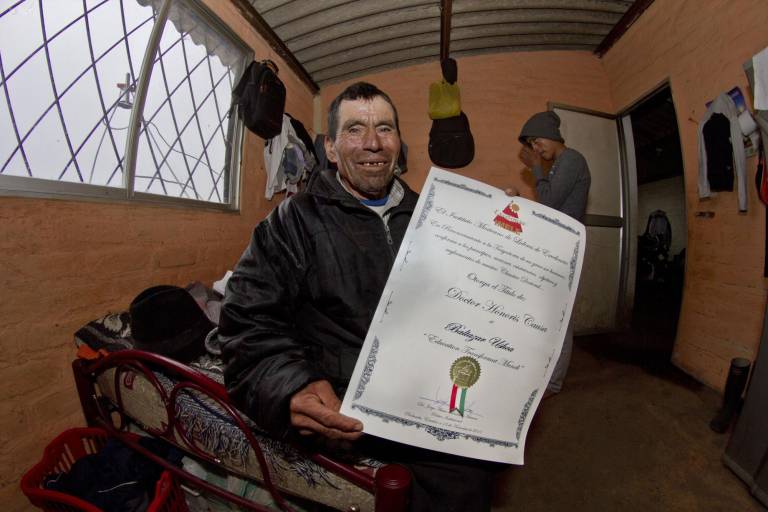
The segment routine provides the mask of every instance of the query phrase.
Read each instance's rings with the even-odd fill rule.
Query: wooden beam
[[[441,60],[448,59],[450,52],[451,15],[452,13],[452,0],[441,0],[441,16],[440,39],[440,56]]]
[[[625,13],[594,51],[597,56],[601,57],[606,54],[611,47],[615,44],[653,2],[655,0],[636,0]]]
[[[251,25],[265,40],[272,50],[276,52],[288,65],[291,69],[310,89],[313,94],[319,93],[319,86],[295,56],[280,38],[247,0],[231,0],[233,4],[237,7],[243,16]]]

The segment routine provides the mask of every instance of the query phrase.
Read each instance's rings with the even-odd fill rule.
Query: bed
[[[342,511],[405,511],[411,476],[404,467],[366,459],[341,460],[314,453],[306,453],[290,444],[268,437],[232,405],[222,384],[220,361],[207,355],[189,366],[153,353],[132,349],[125,330],[127,325],[125,314],[115,314],[92,322],[76,333],[75,342],[99,355],[92,359],[77,358],[72,365],[76,385],[85,418],[89,426],[100,426],[171,471],[193,495],[202,494],[250,510],[314,510],[315,504]],[[127,433],[136,431],[168,441],[184,451],[195,466],[177,467],[147,451]],[[222,486],[222,475],[238,485]]]

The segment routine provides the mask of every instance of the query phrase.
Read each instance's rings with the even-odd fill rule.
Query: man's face
[[[543,160],[552,161],[557,157],[557,151],[561,144],[557,141],[540,137],[532,137],[527,140],[530,146]]]
[[[361,99],[341,101],[338,114],[338,130],[334,141],[326,138],[325,145],[328,159],[337,164],[340,178],[358,199],[375,199],[384,197],[393,178],[401,145],[395,122],[394,111],[387,101],[378,96],[370,100]]]

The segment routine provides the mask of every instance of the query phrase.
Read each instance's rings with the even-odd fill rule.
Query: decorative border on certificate
[[[435,189],[434,182],[430,187],[425,202],[424,206],[420,214],[418,221],[416,225],[416,229],[420,228],[426,220],[426,219],[434,204]]]
[[[377,359],[376,357],[379,347],[379,341],[377,337],[374,337],[369,355],[368,356],[365,367],[363,371],[354,396],[354,400],[357,400],[362,397],[364,391],[366,386],[369,382]]]
[[[482,437],[458,432],[399,417],[360,405],[352,404],[351,409],[357,409],[366,414],[379,417],[385,422],[392,421],[408,427],[414,426],[419,429],[423,428],[425,432],[435,437],[440,441],[451,439],[465,438],[476,442],[490,445],[491,447],[500,446],[508,448],[512,447],[517,448],[520,444],[510,441],[506,441]]]
[[[412,252],[411,248],[414,244],[414,240],[410,240],[407,248],[405,251],[401,264],[398,271],[402,271],[405,266],[408,262],[408,257],[411,253]],[[390,300],[388,304],[392,302]],[[391,299],[391,294],[390,297]]]
[[[382,323],[384,319],[384,316],[389,315],[389,310],[388,312],[389,307],[392,303],[392,297],[394,293],[394,289],[390,291],[384,311],[380,318],[379,323]],[[379,341],[375,338],[374,338],[377,343]]]
[[[481,195],[487,198],[492,198],[492,194],[484,192],[480,190],[471,188],[464,184],[458,184],[448,180],[438,178],[434,178],[434,181],[451,186],[470,192]]]
[[[533,391],[524,405],[519,418],[517,427],[516,432],[516,439],[519,440],[521,435],[522,430],[526,419],[529,413],[530,413],[531,407],[535,398],[538,393],[538,388]]]
[[[532,211],[533,215],[544,220],[553,224],[569,232],[578,236],[579,234],[575,229],[562,223],[562,222],[557,219],[550,217],[545,214],[536,212],[537,211]]]
[[[569,291],[572,287],[573,281],[574,280],[577,261],[580,244],[580,240],[577,240],[572,257],[570,261],[569,284],[568,283]]]

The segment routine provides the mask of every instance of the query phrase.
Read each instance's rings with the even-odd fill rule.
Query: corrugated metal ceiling
[[[401,67],[438,59],[441,52],[441,1],[415,0],[247,0],[293,54],[314,81],[322,85],[390,68]],[[451,25],[450,40],[450,56],[457,57],[491,52],[528,51],[562,49],[596,51],[618,24],[625,24],[635,0],[452,0],[449,8]],[[638,4],[650,4],[647,0],[637,0]]]

